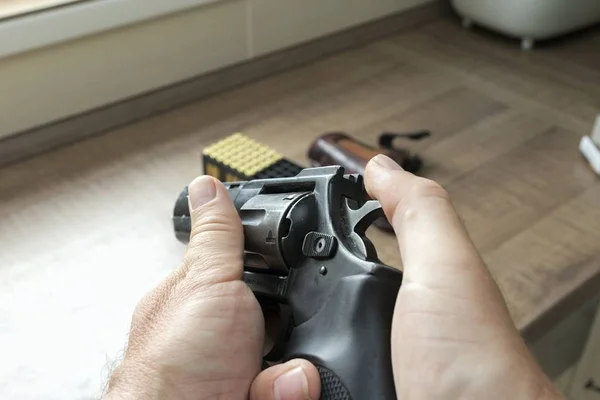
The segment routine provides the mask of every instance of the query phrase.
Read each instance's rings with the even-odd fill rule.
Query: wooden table
[[[448,189],[473,238],[503,290],[516,323],[528,340],[536,343],[598,293],[600,267],[600,199],[600,183],[576,151],[579,138],[588,132],[600,106],[600,59],[592,51],[600,35],[596,32],[525,55],[503,40],[462,31],[454,21],[443,20],[226,93],[0,170],[0,355],[0,398],[90,398],[97,393],[124,345],[130,316],[139,298],[179,263],[185,248],[174,237],[170,218],[175,197],[201,171],[199,153],[203,147],[230,133],[241,131],[304,164],[307,143],[325,130],[342,129],[372,143],[381,130],[432,129],[433,139],[409,145],[426,159],[424,174],[441,182]],[[394,238],[370,230],[383,260],[399,267],[399,257]],[[580,341],[576,336],[566,336],[568,343]]]

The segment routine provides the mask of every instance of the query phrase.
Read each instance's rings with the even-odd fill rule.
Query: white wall
[[[210,71],[286,47],[363,22],[428,2],[433,0],[224,0],[214,4],[205,5],[192,10],[17,55],[0,60],[0,137],[12,134],[130,97]]]

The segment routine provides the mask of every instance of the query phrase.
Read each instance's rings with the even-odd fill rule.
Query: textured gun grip
[[[322,388],[321,391],[321,396],[320,400],[352,400],[347,390],[344,386],[341,380],[330,370],[326,368],[321,366],[317,366],[317,369],[320,375]]]
[[[397,272],[392,270],[375,270],[374,273],[345,277],[338,281],[335,289],[328,300],[312,318],[292,328],[283,357],[283,362],[295,359],[306,359],[317,367],[321,379],[322,391],[321,400],[397,400],[396,396],[391,358],[391,329],[394,307],[400,285]]]

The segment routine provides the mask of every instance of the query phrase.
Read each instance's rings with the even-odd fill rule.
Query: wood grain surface
[[[589,132],[600,107],[600,30],[596,29],[542,46],[530,53],[521,52],[516,43],[479,31],[463,31],[455,19],[446,18],[272,77],[8,167],[0,170],[0,352],[9,363],[0,363],[0,398],[93,398],[125,342],[130,316],[139,298],[178,264],[185,249],[174,237],[170,218],[175,199],[182,188],[201,172],[199,155],[203,147],[238,130],[272,147],[305,166],[308,142],[327,130],[344,130],[371,144],[382,130],[403,131],[430,128],[434,137],[422,142],[405,144],[422,155],[427,163],[422,173],[446,186],[470,233],[502,289],[516,323],[528,339],[536,339],[598,291],[600,270],[600,181],[577,153],[578,139]],[[384,261],[402,267],[394,238],[373,229],[369,231]]]

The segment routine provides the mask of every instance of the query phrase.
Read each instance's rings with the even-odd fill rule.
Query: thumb
[[[388,219],[393,225],[400,249],[404,268],[405,278],[410,281],[437,287],[447,285],[449,275],[458,274],[462,277],[468,276],[488,281],[487,271],[460,218],[454,208],[447,192],[436,182],[406,172],[391,159],[383,155],[377,155],[367,165],[365,171],[365,184],[369,195],[379,200]]]
[[[188,187],[188,199],[192,223],[190,237],[183,263],[186,275],[191,274],[199,284],[214,284],[242,279],[243,269],[243,261],[244,239],[242,224],[234,205],[224,185],[216,179],[209,176],[202,176],[195,179]]]
[[[263,371],[257,376],[252,385],[250,393],[250,400],[316,400],[320,398],[321,388],[320,376],[315,366],[306,360],[296,359],[283,364],[273,366]]]

